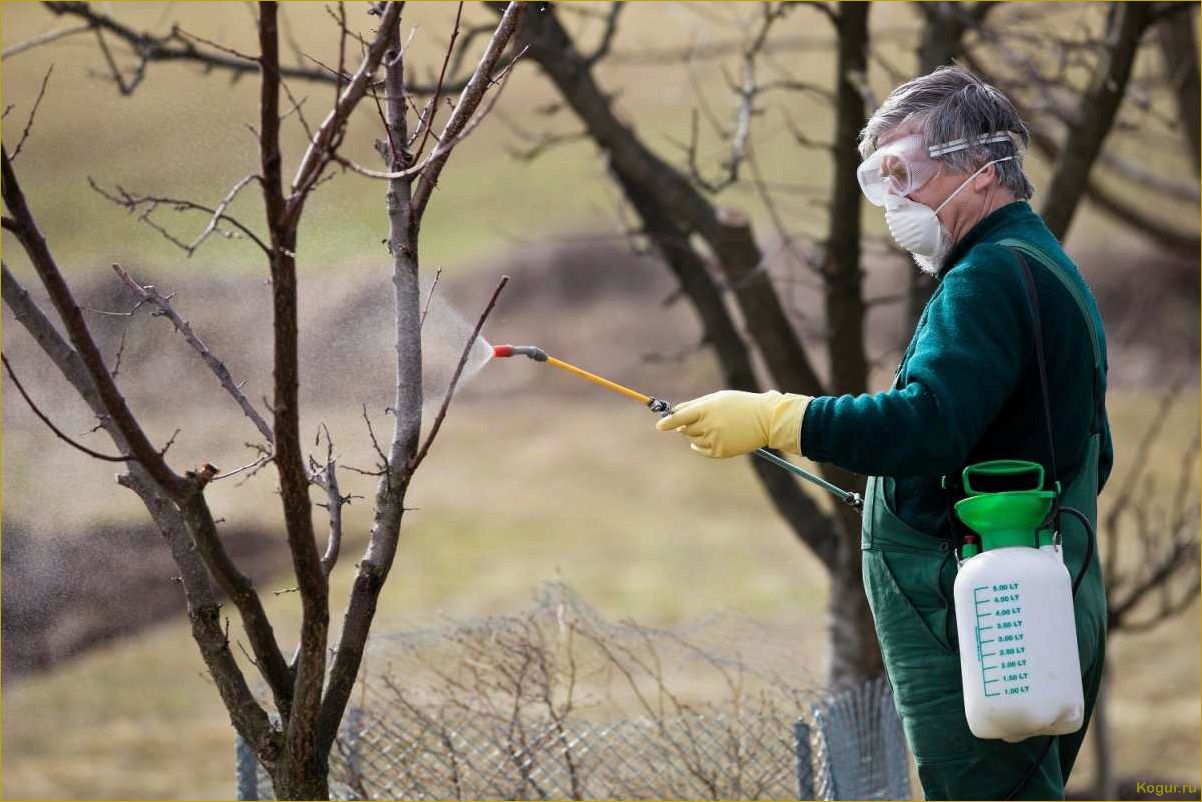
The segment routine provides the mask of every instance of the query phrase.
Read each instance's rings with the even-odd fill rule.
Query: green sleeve
[[[1033,344],[1032,319],[1024,285],[1012,255],[1002,246],[982,245],[946,274],[925,312],[897,388],[873,394],[816,397],[808,406],[802,428],[802,452],[808,457],[866,475],[904,477],[941,475],[957,469],[1016,387]]]

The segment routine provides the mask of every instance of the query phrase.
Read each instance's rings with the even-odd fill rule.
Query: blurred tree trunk
[[[1105,36],[1104,47],[1089,86],[1081,98],[1077,114],[1069,118],[1064,141],[1066,145],[1061,151],[1048,187],[1041,214],[1052,233],[1060,240],[1064,239],[1089,183],[1089,174],[1113,125],[1127,85],[1140,41],[1150,22],[1154,4],[1115,2],[1110,7]]]
[[[1118,799],[1117,781],[1113,769],[1113,746],[1111,736],[1108,704],[1109,700],[1110,670],[1108,666],[1103,672],[1099,691],[1092,716],[1093,747],[1096,766],[1095,771],[1095,783],[1092,793],[1094,799]]]
[[[833,13],[838,37],[835,107],[836,116],[833,146],[834,170],[827,246],[828,256],[823,272],[831,380],[829,394],[865,393],[868,383],[868,365],[864,336],[865,303],[863,298],[861,258],[861,216],[863,200],[856,174],[860,161],[856,140],[867,119],[865,93],[867,84],[869,3],[853,2],[839,4]],[[831,677],[864,675],[863,667],[870,666],[876,674],[883,670],[872,617],[863,588],[860,552],[861,520],[849,510],[843,514],[842,538],[844,542],[832,574],[830,609],[832,652]]]
[[[914,6],[924,18],[922,37],[918,50],[919,73],[925,75],[943,66],[951,65],[956,58],[962,54],[964,36],[973,27],[980,24],[994,4],[982,1],[971,4],[960,2],[946,2],[942,1],[918,3]],[[906,315],[910,326],[902,328],[908,340],[910,329],[916,326],[921,313],[937,283],[935,277],[923,271],[915,269],[909,272]]]
[[[1156,24],[1167,76],[1172,86],[1177,106],[1178,116],[1195,169],[1202,169],[1202,108],[1198,90],[1200,79],[1198,45],[1195,37],[1197,8],[1193,7],[1177,14],[1171,15]]]

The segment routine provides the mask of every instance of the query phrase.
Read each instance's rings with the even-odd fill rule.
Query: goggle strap
[[[928,147],[928,154],[931,158],[966,149],[970,146],[1013,141],[1009,132],[1004,132],[991,135],[987,134],[975,137],[966,137]]]

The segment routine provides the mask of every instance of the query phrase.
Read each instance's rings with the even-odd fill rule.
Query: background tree
[[[172,320],[241,407],[264,441],[255,462],[224,474],[208,463],[180,473],[165,458],[172,441],[160,448],[153,444],[117,385],[65,277],[35,219],[36,191],[28,197],[15,169],[41,95],[13,152],[3,147],[3,228],[16,238],[42,282],[65,329],[64,335],[4,265],[3,300],[93,412],[119,452],[107,455],[77,443],[39,412],[5,357],[4,365],[14,386],[57,436],[91,457],[128,466],[118,483],[137,492],[164,535],[179,569],[196,642],[235,727],[270,774],[278,798],[314,799],[328,797],[328,757],[359,668],[378,597],[395,557],[408,485],[430,448],[449,403],[458,372],[425,439],[421,440],[422,382],[418,270],[420,222],[452,150],[486,115],[513,63],[501,60],[525,8],[519,2],[507,6],[438,136],[433,133],[444,87],[440,81],[409,131],[411,93],[406,87],[401,30],[402,2],[373,5],[379,25],[370,40],[352,33],[339,6],[340,62],[332,72],[336,101],[317,128],[310,128],[280,66],[278,12],[274,2],[260,5],[257,18],[260,53],[255,57],[210,44],[233,69],[260,74],[259,171],[239,181],[215,209],[187,200],[100,191],[157,227],[150,215],[160,204],[209,214],[209,224],[191,245],[178,242],[189,254],[216,230],[236,231],[262,250],[271,272],[274,384],[269,424],[231,379],[229,372],[154,287],[141,285],[118,264],[113,267],[138,298]],[[395,303],[396,383],[394,430],[385,450],[371,437],[379,457],[374,524],[330,659],[328,577],[342,542],[341,509],[350,499],[338,490],[336,462],[328,431],[325,463],[305,455],[300,432],[297,293],[298,232],[306,202],[334,165],[389,182],[386,201]],[[204,493],[209,484],[270,465],[275,465],[288,547],[303,612],[296,654],[286,659],[253,584],[231,561]],[[387,135],[379,147],[387,169],[378,172],[354,164],[337,153],[353,110],[371,94],[380,105]],[[276,719],[255,696],[231,649],[228,617],[223,625],[218,591],[236,607],[253,656],[249,658],[269,690]],[[280,139],[281,119],[294,113],[308,132],[308,145],[291,180],[285,184]],[[239,191],[253,182],[262,188],[267,236],[229,215],[227,208]],[[330,522],[325,556],[319,553],[312,519],[311,484],[325,490]],[[145,39],[135,39],[147,57],[127,79],[110,59],[114,80],[124,93],[133,91],[157,47]],[[362,47],[362,59],[352,71],[345,66],[346,42],[353,36]],[[464,349],[460,371],[501,286],[502,281]],[[185,49],[193,46],[189,36],[175,28],[170,36]],[[105,48],[100,23],[88,22]],[[383,100],[378,99],[379,71],[383,70]],[[90,13],[84,6],[57,10]],[[291,105],[281,110],[282,93]]]

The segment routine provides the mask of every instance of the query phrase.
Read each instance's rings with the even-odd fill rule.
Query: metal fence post
[[[812,761],[812,749],[810,741],[810,726],[800,717],[795,723],[793,728],[795,761],[798,785],[798,800],[815,800],[814,781],[814,775]]]
[[[257,772],[258,768],[256,759],[250,747],[241,736],[235,734],[235,768],[238,800],[258,800]]]

